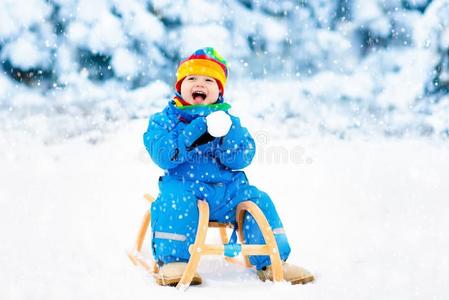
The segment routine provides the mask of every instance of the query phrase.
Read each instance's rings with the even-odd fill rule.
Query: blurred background
[[[147,203],[141,198],[144,193],[158,195],[158,177],[164,171],[151,161],[141,140],[151,114],[163,109],[174,95],[175,72],[179,61],[201,47],[213,47],[229,61],[230,71],[224,97],[257,142],[257,156],[245,170],[251,183],[270,194],[283,220],[293,252],[289,261],[312,271],[318,283],[299,287],[259,282],[253,270],[246,270],[216,257],[199,266],[206,286],[183,293],[184,299],[330,299],[417,299],[449,299],[449,184],[449,0],[280,0],[274,1],[238,0],[0,0],[0,221],[0,300],[65,299],[172,299],[180,295],[172,289],[156,289],[150,278],[132,267],[126,254],[131,249]]]
[[[169,1],[165,0],[0,0],[0,131],[14,129],[40,136],[49,143],[85,134],[93,144],[108,132],[133,119],[141,119],[162,108],[172,96],[176,67],[180,60],[200,47],[213,46],[228,60],[230,67],[229,84],[224,98],[250,120],[278,128],[280,136],[293,138],[310,135],[331,135],[344,139],[360,136],[449,138],[449,2],[445,0],[341,0],[337,1],[301,0],[258,1],[254,0],[207,1],[201,0]]]

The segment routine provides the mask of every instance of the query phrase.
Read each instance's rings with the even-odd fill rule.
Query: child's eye
[[[197,78],[195,77],[188,77],[187,80],[195,80]]]
[[[207,82],[213,82],[213,80],[211,79],[206,79]]]

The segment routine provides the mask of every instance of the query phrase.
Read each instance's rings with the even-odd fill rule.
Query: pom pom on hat
[[[208,48],[203,48],[196,51],[186,59],[180,62],[176,74],[177,79],[175,85],[177,92],[180,92],[181,83],[186,76],[193,75],[199,75],[208,76],[214,78],[219,86],[222,95],[223,95],[228,73],[228,68],[226,60],[212,47],[206,47]]]

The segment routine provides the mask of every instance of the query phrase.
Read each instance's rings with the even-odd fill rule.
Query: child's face
[[[199,75],[189,75],[182,81],[181,86],[181,95],[184,100],[190,104],[210,104],[214,103],[218,100],[219,94],[219,87],[215,79],[207,76]]]

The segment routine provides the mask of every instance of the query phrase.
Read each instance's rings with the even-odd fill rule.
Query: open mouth
[[[201,91],[194,91],[192,94],[192,98],[196,101],[203,101],[205,100],[207,96],[205,92]]]

